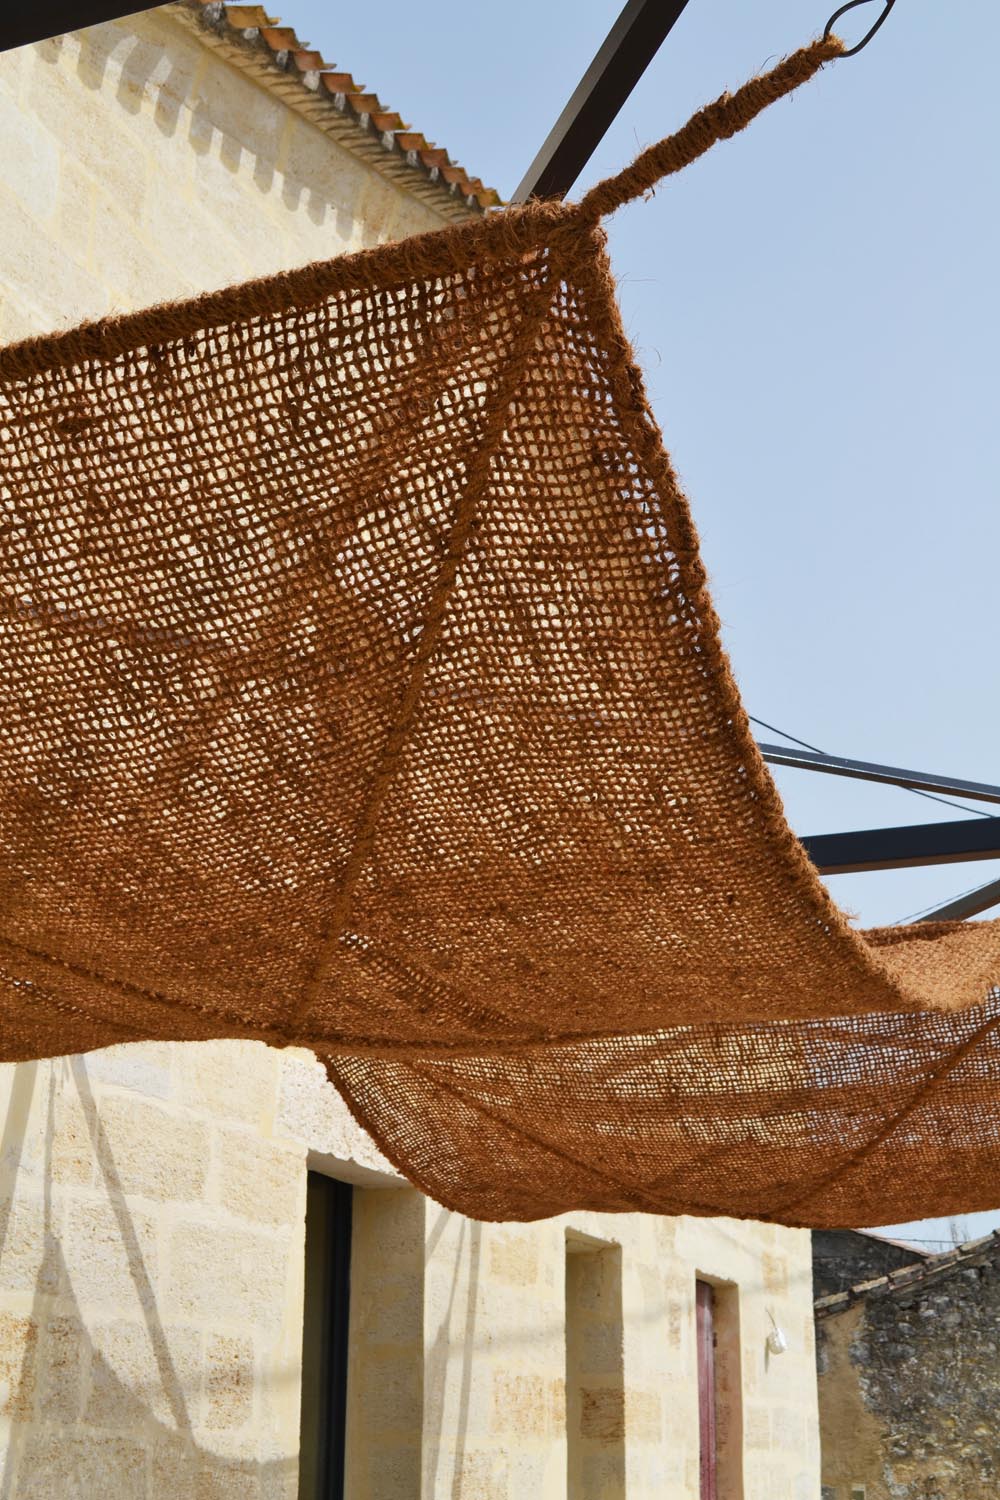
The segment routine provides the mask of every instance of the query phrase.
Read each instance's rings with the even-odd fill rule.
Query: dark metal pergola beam
[[[822,876],[1000,858],[1000,815],[975,822],[968,820],[802,837],[802,844]],[[758,747],[766,763],[902,787],[907,789],[1000,804],[1000,786],[834,756],[822,752],[758,742]],[[925,914],[920,921],[964,920],[1000,904],[1000,879],[953,899]]]
[[[825,772],[829,774],[918,790],[996,803],[1000,803],[1000,786],[878,764],[760,742],[758,746],[766,763],[793,768]]]
[[[962,920],[979,914],[1000,904],[1000,880],[994,880],[935,908],[918,919],[921,923],[951,920]]]
[[[133,0],[36,0],[33,4],[8,0],[0,9],[0,51],[8,50],[157,7],[162,1],[151,4]]]
[[[1000,817],[970,819],[803,837],[801,842],[821,874],[828,875],[992,859],[1000,859]]]
[[[689,0],[629,0],[510,200],[517,204],[532,198],[563,198],[569,192],[654,56],[685,8]]]

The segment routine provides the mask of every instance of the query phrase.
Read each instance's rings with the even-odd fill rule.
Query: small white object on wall
[[[766,1344],[769,1353],[776,1356],[787,1351],[788,1345],[786,1335],[776,1321],[772,1312],[768,1309],[768,1316],[772,1325],[771,1330],[767,1335]]]

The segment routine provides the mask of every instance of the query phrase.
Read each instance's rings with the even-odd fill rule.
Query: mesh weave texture
[[[132,1040],[248,1037],[314,1048],[356,1114],[403,1171],[440,1201],[482,1218],[532,1218],[575,1206],[740,1215],[819,1225],[882,1222],[992,1206],[1000,1072],[1000,923],[852,932],[787,826],[725,662],[692,527],[622,331],[598,218],[807,78],[840,44],[823,43],[702,113],[642,171],[572,207],[547,204],[0,352],[0,634],[5,732],[0,743],[0,1056],[20,1060]]]

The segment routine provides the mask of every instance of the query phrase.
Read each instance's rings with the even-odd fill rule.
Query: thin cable
[[[895,921],[891,925],[895,926],[906,925],[928,913],[932,913],[943,904],[939,899],[928,906]],[[983,888],[982,883],[961,892],[951,899],[954,901],[961,900],[966,896],[970,895]]]
[[[800,746],[820,754],[826,754],[821,749],[790,734],[752,715],[748,715],[750,721],[763,727]]]
[[[902,786],[898,783],[893,783],[903,790],[953,808],[964,813],[972,813],[981,817],[992,818],[999,816],[978,808],[955,802],[939,795],[930,793],[914,787]],[[795,744],[819,754],[829,753],[814,745],[804,741],[752,715],[748,715],[750,721],[779,735]]]
[[[933,1239],[908,1237],[902,1244],[907,1245],[940,1245],[958,1248],[958,1244],[954,1241],[950,1239]],[[959,1242],[962,1243],[970,1243],[968,1242]]]

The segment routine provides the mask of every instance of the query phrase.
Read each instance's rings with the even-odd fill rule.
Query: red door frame
[[[717,1477],[717,1440],[715,1342],[715,1293],[711,1284],[698,1280],[696,1284],[696,1331],[699,1419],[700,1467],[700,1500],[718,1500]]]

